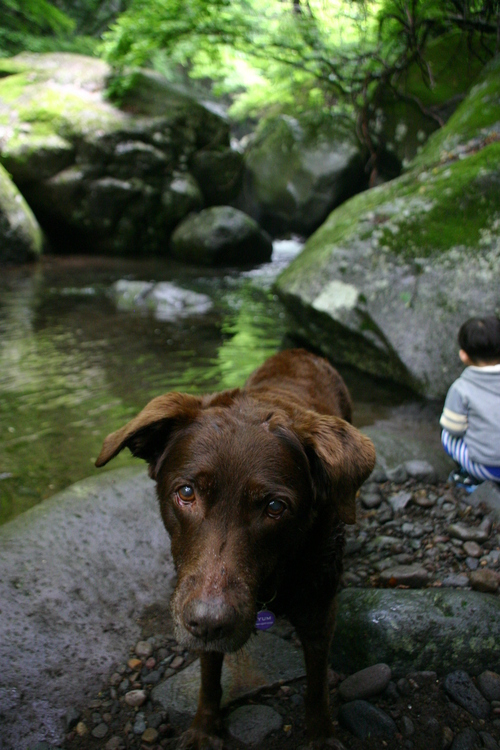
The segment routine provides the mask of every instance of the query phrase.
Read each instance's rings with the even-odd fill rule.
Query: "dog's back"
[[[349,393],[339,373],[324,359],[302,349],[282,351],[271,357],[248,378],[244,390],[259,401],[271,402],[275,405],[310,409],[318,413],[341,417],[348,422],[352,423],[352,405]]]

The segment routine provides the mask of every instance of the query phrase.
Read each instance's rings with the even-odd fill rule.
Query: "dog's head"
[[[178,639],[193,650],[235,651],[244,644],[254,627],[259,591],[278,578],[287,561],[300,550],[314,524],[355,523],[355,493],[374,466],[375,454],[371,441],[342,419],[304,410],[292,414],[260,404],[237,390],[201,398],[176,392],[153,399],[136,418],[106,439],[95,465],[102,466],[126,447],[148,462],[150,476],[156,480],[162,516],[172,542],[172,551],[178,572],[178,582],[171,602]]]

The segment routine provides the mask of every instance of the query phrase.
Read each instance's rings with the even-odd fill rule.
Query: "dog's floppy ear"
[[[150,464],[150,476],[154,477],[154,466],[163,451],[170,432],[175,424],[186,423],[194,420],[200,410],[202,403],[201,398],[178,392],[171,392],[158,397],[149,402],[146,406],[135,418],[118,430],[108,435],[105,439],[100,453],[95,463],[97,467],[103,466],[118,454],[123,448],[128,447],[134,456],[144,459]]]
[[[294,424],[294,429],[307,449],[312,450],[314,454],[313,464],[319,462],[319,471],[325,473],[341,520],[349,524],[356,523],[356,508],[355,499],[357,490],[370,474],[374,467],[376,456],[372,441],[343,419],[336,417],[319,415],[306,410]],[[312,465],[313,476],[318,473]]]

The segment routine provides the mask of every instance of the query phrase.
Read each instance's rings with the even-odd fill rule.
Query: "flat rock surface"
[[[125,643],[136,638],[140,631],[137,619],[148,605],[167,601],[172,587],[173,567],[169,550],[169,541],[160,519],[153,484],[143,469],[132,468],[113,471],[79,482],[0,528],[0,664],[0,689],[10,699],[4,702],[2,735],[7,749],[23,750],[41,740],[55,741],[61,739],[64,715],[70,706],[82,706],[96,692],[120,659]]]
[[[264,687],[291,680],[304,676],[305,670],[302,651],[281,638],[267,632],[257,634],[250,639],[241,651],[225,657],[223,666],[222,681],[223,694],[222,705],[226,705],[246,695],[250,695]],[[152,691],[152,699],[173,715],[186,714],[193,716],[196,710],[200,679],[200,665],[198,659],[183,671],[159,685]]]

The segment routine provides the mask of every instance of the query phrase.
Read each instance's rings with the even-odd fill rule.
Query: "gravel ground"
[[[388,473],[378,469],[360,491],[357,525],[347,528],[344,586],[351,587],[395,587],[416,588],[448,586],[473,589],[498,595],[500,580],[500,527],[493,523],[486,507],[471,508],[466,491],[452,485],[427,481],[433,476],[410,477],[403,465]],[[329,672],[332,712],[338,738],[346,749],[465,750],[500,748],[500,676],[489,671],[472,680],[457,664],[457,672],[439,676],[431,671],[409,674],[405,678],[393,679],[389,665],[379,665],[351,676]],[[154,609],[146,613],[142,622],[142,640],[137,644],[124,644],[124,661],[84,712],[69,708],[64,750],[157,750],[175,747],[183,728],[148,700],[149,693],[157,682],[185,668],[195,658],[181,649],[173,638],[168,612]],[[248,747],[238,739],[246,715],[252,717],[262,733],[253,746],[263,750],[300,749],[306,746],[303,705],[305,679],[299,679],[232,704],[225,714],[232,715],[225,746],[230,750]],[[295,641],[293,629],[282,622],[278,634]],[[39,742],[35,750],[48,750],[51,746]]]

